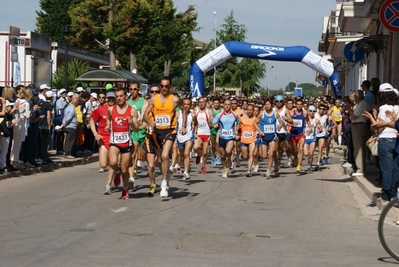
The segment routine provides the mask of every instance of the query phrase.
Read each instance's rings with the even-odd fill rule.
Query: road
[[[139,174],[136,192],[131,192],[129,200],[120,200],[120,191],[109,196],[102,195],[107,173],[99,174],[97,163],[56,170],[52,172],[7,179],[0,182],[1,221],[0,226],[0,266],[149,266],[367,266],[380,266],[396,262],[390,258],[379,243],[377,232],[378,209],[370,206],[370,202],[351,179],[340,172],[337,158],[327,165],[319,172],[297,175],[294,168],[285,168],[270,180],[264,180],[261,174],[246,179],[244,166],[238,167],[228,179],[222,179],[220,168],[209,167],[206,175],[199,174],[196,165],[189,185],[176,175],[171,178],[170,198],[147,197],[148,180],[144,171]]]

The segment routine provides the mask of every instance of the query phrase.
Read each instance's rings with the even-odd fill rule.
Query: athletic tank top
[[[341,122],[342,120],[342,114],[340,109],[335,106],[334,105],[331,111],[331,115],[336,122]]]
[[[153,112],[155,123],[155,128],[158,129],[162,130],[167,129],[175,129],[177,121],[175,115],[175,110],[173,107],[173,95],[169,95],[165,102],[163,104],[160,100],[160,94],[158,94],[154,96],[154,105]]]
[[[241,125],[241,142],[245,144],[255,143],[257,137],[256,128],[254,127],[254,123],[256,119],[255,115],[251,118],[248,117],[246,114],[242,116],[240,127]]]
[[[287,121],[283,120],[283,116],[284,118],[286,114],[285,111],[286,113],[286,108],[284,105],[283,108],[279,111],[281,112],[278,112],[282,121],[283,121],[283,127],[278,131],[276,130],[277,133],[286,133],[287,131],[287,127],[286,122]],[[276,123],[276,128],[277,130],[280,124],[279,120],[277,120]],[[273,108],[273,110],[276,114],[277,111],[276,108]]]
[[[197,109],[197,119],[198,125],[197,134],[200,135],[210,135],[210,124],[209,119],[208,110],[207,107],[204,111],[200,111],[200,109]]]
[[[132,106],[137,110],[138,118],[139,119],[142,113],[142,109],[144,102],[145,99],[142,97],[141,97],[137,100],[139,101],[134,101],[131,99],[130,98],[127,102],[128,105]]]
[[[181,134],[181,131],[183,120],[182,112],[179,112],[177,124],[177,137],[176,135],[177,140],[181,143],[183,143],[193,138],[194,134],[192,126],[192,114],[190,111],[187,116],[186,134],[184,135]]]
[[[296,110],[294,110],[292,118],[293,122],[293,124],[290,132],[292,136],[300,136],[304,134],[304,130],[305,124],[306,124],[303,110],[299,113],[301,114],[297,114]]]
[[[263,109],[262,118],[260,121],[260,128],[263,132],[264,134],[269,136],[277,134],[276,133],[276,122],[277,120],[275,115],[274,112],[271,112],[271,114],[266,114],[268,113],[264,110]]]
[[[132,107],[128,105],[124,114],[119,114],[117,110],[117,105],[114,105],[112,109],[111,117],[112,119],[111,124],[111,128],[110,143],[115,144],[119,147],[124,148],[128,147],[132,145],[132,141],[130,137],[130,126],[129,119],[131,116],[131,111]]]
[[[314,118],[310,120],[310,127],[308,123],[306,123],[305,132],[305,139],[311,140],[315,140],[316,138],[316,125],[315,118]],[[312,132],[308,134],[308,133],[311,128],[312,130]]]
[[[219,137],[223,139],[234,139],[236,135],[235,132],[235,127],[239,122],[238,117],[236,113],[232,111],[229,113],[227,113],[223,110],[221,113],[217,114],[215,118],[214,119],[213,124],[219,124]]]
[[[320,116],[317,112],[316,114],[316,118],[320,121],[321,129],[321,130],[316,133],[316,137],[324,137],[326,134],[327,117],[327,115]]]

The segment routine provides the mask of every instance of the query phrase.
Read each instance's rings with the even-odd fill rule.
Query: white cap
[[[46,85],[48,84],[42,84],[41,86],[40,84],[39,90],[49,89],[50,87]]]
[[[7,100],[6,101],[6,106],[13,106],[14,104],[14,103]]]
[[[47,91],[45,94],[46,98],[52,98],[53,96],[53,92],[51,91]]]
[[[63,94],[61,93],[66,93],[67,92],[66,89],[63,88],[59,90],[59,95]]]
[[[74,94],[73,92],[68,92],[67,95],[68,96],[72,97]]]
[[[399,95],[399,91],[397,89],[393,88],[394,87],[390,84],[388,83],[384,83],[380,85],[379,90],[381,92],[394,92],[397,94],[395,95]]]
[[[79,92],[84,92],[85,91],[83,87],[77,87],[76,90],[77,94]]]
[[[94,93],[89,94],[96,99],[98,98],[98,97],[97,93],[93,92]]]

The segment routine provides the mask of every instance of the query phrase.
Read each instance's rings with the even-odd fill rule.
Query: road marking
[[[115,209],[111,209],[111,211],[113,211],[115,213],[119,213],[124,212],[128,210],[128,207],[121,207],[123,208]]]

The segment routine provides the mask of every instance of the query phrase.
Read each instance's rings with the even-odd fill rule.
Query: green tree
[[[296,87],[296,83],[292,82],[288,82],[290,83],[285,87],[285,92],[294,92],[294,88]]]
[[[71,21],[68,11],[71,6],[78,4],[82,0],[40,0],[39,4],[41,9],[40,11],[36,11],[37,16],[36,19],[36,31],[41,34],[52,37],[52,41],[63,43],[65,42],[65,37],[63,31],[63,25],[70,25]]]
[[[77,87],[77,83],[76,78],[78,77],[89,69],[88,66],[87,62],[82,61],[82,60],[73,59],[69,61],[68,62],[68,84],[71,88],[75,88]],[[55,88],[63,88],[65,83],[65,66],[60,66],[53,75],[52,86]],[[69,90],[69,87],[65,89]]]

